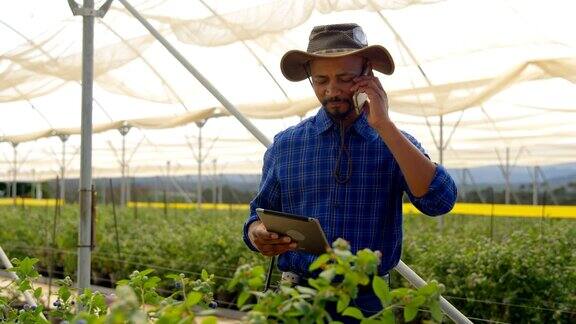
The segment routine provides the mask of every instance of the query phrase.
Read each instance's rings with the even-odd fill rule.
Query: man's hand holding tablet
[[[298,246],[296,242],[292,240],[289,236],[283,235],[273,232],[269,232],[261,221],[255,221],[249,226],[248,233],[249,237],[253,245],[265,256],[275,256],[290,251],[296,250]]]

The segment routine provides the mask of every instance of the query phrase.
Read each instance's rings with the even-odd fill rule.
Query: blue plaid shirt
[[[401,254],[402,234],[402,196],[405,191],[411,202],[422,212],[431,216],[445,214],[451,210],[456,200],[457,191],[453,180],[444,168],[438,164],[428,191],[423,197],[416,198],[410,192],[399,167],[391,152],[376,132],[368,123],[364,115],[360,116],[346,132],[344,137],[352,160],[350,181],[340,184],[333,175],[340,148],[340,135],[338,126],[330,119],[323,108],[316,115],[277,134],[272,145],[265,153],[260,189],[250,205],[250,215],[244,225],[244,240],[250,249],[257,251],[248,238],[247,233],[248,226],[258,218],[255,211],[257,207],[317,218],[321,224],[330,243],[339,238],[349,241],[353,252],[366,248],[382,251],[382,262],[379,270],[380,274],[386,273],[398,263]],[[290,271],[306,276],[309,266],[316,256],[300,251],[290,251],[278,256],[278,268],[283,271]],[[347,158],[340,156],[341,175],[347,174]],[[420,144],[411,135],[403,134],[426,155]]]

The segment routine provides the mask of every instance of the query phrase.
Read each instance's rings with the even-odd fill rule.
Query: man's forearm
[[[427,192],[436,170],[436,165],[429,159],[412,143],[404,136],[392,122],[389,122],[376,129],[382,139],[391,151],[394,157],[398,163],[411,193],[417,197],[423,197]]]

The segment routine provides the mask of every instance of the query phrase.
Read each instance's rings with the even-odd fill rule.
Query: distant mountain
[[[540,167],[540,168],[546,179],[552,186],[557,186],[564,185],[571,182],[576,182],[576,163],[570,163],[568,164],[560,164]],[[469,170],[477,185],[504,185],[505,182],[503,174],[498,166],[488,166],[484,167],[470,168]],[[534,171],[532,167],[515,167],[511,169],[511,176],[510,180],[513,185],[527,184],[532,183],[532,176]],[[462,174],[462,169],[450,169],[448,170],[458,184],[461,182]],[[470,185],[470,179],[466,182]]]
[[[560,164],[540,167],[540,168],[546,179],[552,186],[557,186],[564,185],[571,182],[576,182],[576,163]],[[505,183],[504,178],[498,166],[488,166],[484,167],[470,168],[469,170],[475,182],[480,186],[489,185],[503,186]],[[224,175],[222,179],[223,183],[238,190],[253,191],[257,190],[260,179],[260,175],[252,174],[246,175],[231,174]],[[532,176],[533,168],[523,167],[513,167],[511,173],[511,182],[514,185],[529,184],[532,182]],[[195,189],[197,176],[193,175],[174,177],[181,186],[186,187],[191,190]],[[453,177],[457,184],[461,183],[462,169],[448,169],[448,171]],[[148,183],[152,184],[157,179],[153,177],[151,178],[138,178],[137,183],[141,185]],[[214,178],[209,175],[203,175],[203,181],[206,186],[210,186]],[[470,185],[470,180],[466,182]],[[539,179],[540,183],[543,180]]]

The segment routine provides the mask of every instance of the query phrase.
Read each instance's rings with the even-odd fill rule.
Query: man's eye
[[[326,80],[324,79],[315,79],[314,82],[316,84],[322,84],[326,83]]]
[[[352,77],[348,77],[344,78],[340,78],[340,81],[344,83],[348,83],[353,81],[354,78]]]

